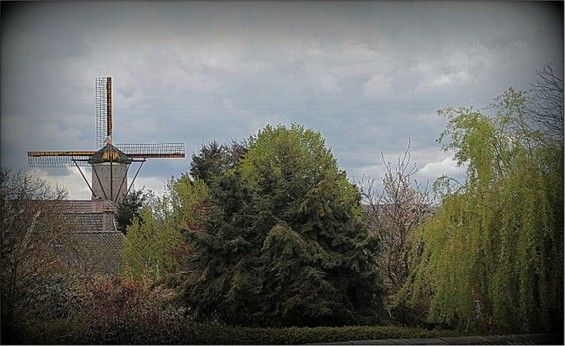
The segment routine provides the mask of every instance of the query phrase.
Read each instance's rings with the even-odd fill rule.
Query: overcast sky
[[[95,150],[95,77],[112,76],[113,88],[114,143],[185,142],[187,159],[148,160],[135,183],[161,193],[167,178],[189,171],[190,157],[211,140],[227,143],[254,135],[266,125],[298,123],[320,132],[342,168],[355,183],[365,175],[381,176],[383,169],[380,153],[393,162],[411,140],[412,161],[417,164],[419,182],[432,181],[442,174],[461,176],[462,172],[435,141],[447,122],[435,113],[446,106],[485,106],[509,87],[525,91],[536,79],[536,70],[550,62],[559,75],[563,75],[563,2],[426,2],[422,1],[304,2],[204,2],[161,2],[1,2],[1,164],[12,170],[29,170],[26,153],[31,150]],[[89,191],[76,169],[33,169],[34,173],[67,187],[71,198],[89,199]]]

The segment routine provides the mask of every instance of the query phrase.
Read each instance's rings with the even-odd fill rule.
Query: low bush
[[[45,339],[48,335],[55,334],[49,330],[54,321],[62,320],[68,318],[72,313],[77,305],[77,296],[76,291],[79,286],[80,277],[68,274],[54,273],[30,277],[18,303],[19,307],[19,313],[15,315],[17,323],[11,325],[9,329],[4,329],[6,324],[11,324],[5,320],[6,316],[2,315],[2,343],[16,344],[32,340],[36,343],[45,343]],[[68,329],[66,323],[64,323],[64,328]],[[2,300],[2,304],[7,303]]]
[[[255,328],[182,323],[180,319],[175,323],[150,322],[146,320],[129,319],[129,321],[121,321],[111,320],[106,323],[101,323],[90,325],[62,320],[55,321],[49,325],[47,329],[50,336],[42,339],[42,343],[47,344],[203,344],[299,344],[341,342],[359,340],[372,340],[418,338],[427,338],[458,335],[454,331],[440,330],[430,330],[392,326],[328,327]]]
[[[278,329],[274,328],[253,328],[198,325],[192,327],[192,338],[189,343],[198,344],[301,344],[364,340],[398,339],[405,338],[430,338],[440,336],[448,336],[455,335],[455,331],[437,330],[430,330],[392,326],[364,326],[299,328],[295,327]]]
[[[187,338],[186,333],[189,329],[185,326],[188,322],[184,308],[175,303],[175,295],[173,291],[159,287],[154,287],[131,280],[123,279],[119,277],[111,278],[105,278],[97,277],[83,285],[79,293],[81,303],[80,312],[73,320],[83,326],[76,337],[76,343],[117,344],[173,344],[178,343]]]

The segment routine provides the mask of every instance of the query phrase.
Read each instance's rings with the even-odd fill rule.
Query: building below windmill
[[[74,270],[87,274],[119,275],[121,271],[121,257],[122,247],[125,237],[121,232],[117,230],[115,218],[117,210],[116,204],[107,200],[64,200],[55,202],[60,204],[61,210],[73,228],[69,241],[65,244],[60,244],[56,251],[64,253],[65,262]]]

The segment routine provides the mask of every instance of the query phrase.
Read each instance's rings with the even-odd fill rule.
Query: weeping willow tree
[[[442,323],[457,327],[491,331],[520,332],[535,332],[555,330],[563,327],[563,140],[547,135],[543,128],[529,117],[526,94],[510,89],[489,108],[494,114],[488,116],[472,108],[448,108],[437,112],[448,119],[448,125],[438,140],[445,150],[454,150],[458,163],[467,165],[467,179],[458,185],[450,184],[448,179],[443,179],[444,194],[442,203],[434,217],[429,219],[419,230],[413,233],[412,274],[396,298],[398,302],[407,300],[414,305],[426,305],[429,322]]]

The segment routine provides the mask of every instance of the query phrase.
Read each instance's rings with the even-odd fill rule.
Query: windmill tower
[[[32,151],[28,152],[29,163],[31,167],[55,167],[76,166],[91,191],[93,200],[98,199],[110,200],[115,203],[119,203],[129,191],[145,161],[150,158],[185,158],[184,143],[134,144],[112,144],[112,88],[111,77],[96,78],[96,143],[97,151]],[[128,188],[127,177],[130,165],[134,162],[140,163],[130,186]],[[91,166],[92,170],[91,185],[87,180],[80,167]]]

